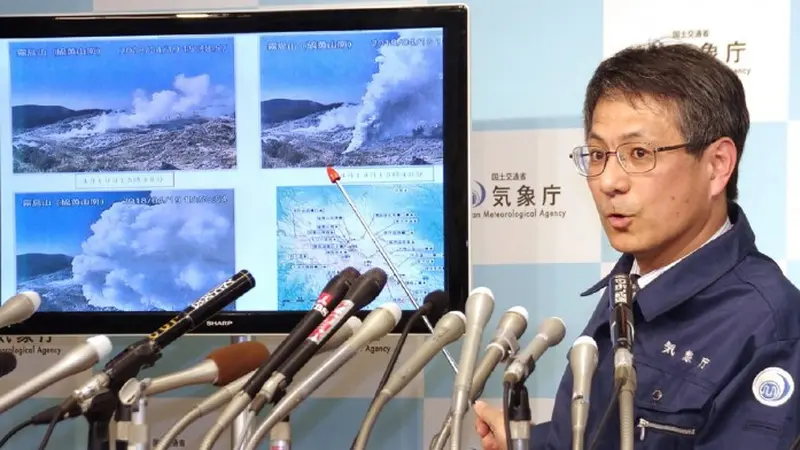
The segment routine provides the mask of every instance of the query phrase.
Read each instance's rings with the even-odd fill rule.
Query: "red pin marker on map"
[[[326,169],[328,177],[332,184],[333,183],[337,183],[341,178],[340,174],[332,167],[328,166]]]

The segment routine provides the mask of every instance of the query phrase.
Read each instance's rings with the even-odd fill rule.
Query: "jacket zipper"
[[[683,428],[670,425],[665,425],[651,422],[646,420],[647,419],[640,418],[637,426],[641,429],[640,434],[640,441],[644,440],[646,433],[646,429],[649,428],[656,430],[678,434],[686,436],[693,436],[696,434],[696,430],[691,428]]]

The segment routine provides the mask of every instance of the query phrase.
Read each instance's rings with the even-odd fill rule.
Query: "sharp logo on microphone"
[[[229,326],[233,324],[233,320],[212,321],[210,320],[205,322],[207,326],[216,327],[224,327]]]
[[[220,285],[204,295],[199,299],[192,303],[190,306],[193,310],[196,310],[215,298],[223,292],[230,288],[235,282],[233,279],[228,279]]]

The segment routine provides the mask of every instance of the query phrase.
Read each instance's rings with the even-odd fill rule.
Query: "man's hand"
[[[476,401],[474,405],[474,411],[476,415],[476,420],[475,429],[481,439],[482,450],[506,450],[506,438],[502,411],[492,407],[484,402],[480,401]]]

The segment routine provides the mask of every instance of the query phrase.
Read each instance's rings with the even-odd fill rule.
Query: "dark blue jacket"
[[[638,380],[635,401],[636,449],[699,450],[787,450],[800,432],[800,393],[796,392],[795,383],[800,375],[800,291],[789,282],[775,262],[757,250],[753,231],[740,207],[732,204],[730,208],[731,229],[662,274],[638,292],[634,305],[635,329],[634,361]],[[599,351],[599,362],[592,385],[590,410],[585,441],[588,450],[612,393],[613,352],[609,326],[609,293],[607,289],[583,333],[596,339]],[[537,450],[571,449],[571,423],[570,408],[573,379],[568,367],[557,392],[552,421],[532,427],[530,448]],[[619,415],[616,407],[601,434],[598,450],[619,450]],[[629,273],[633,261],[631,255],[623,255],[611,273]],[[581,295],[590,295],[607,286],[607,277]]]

